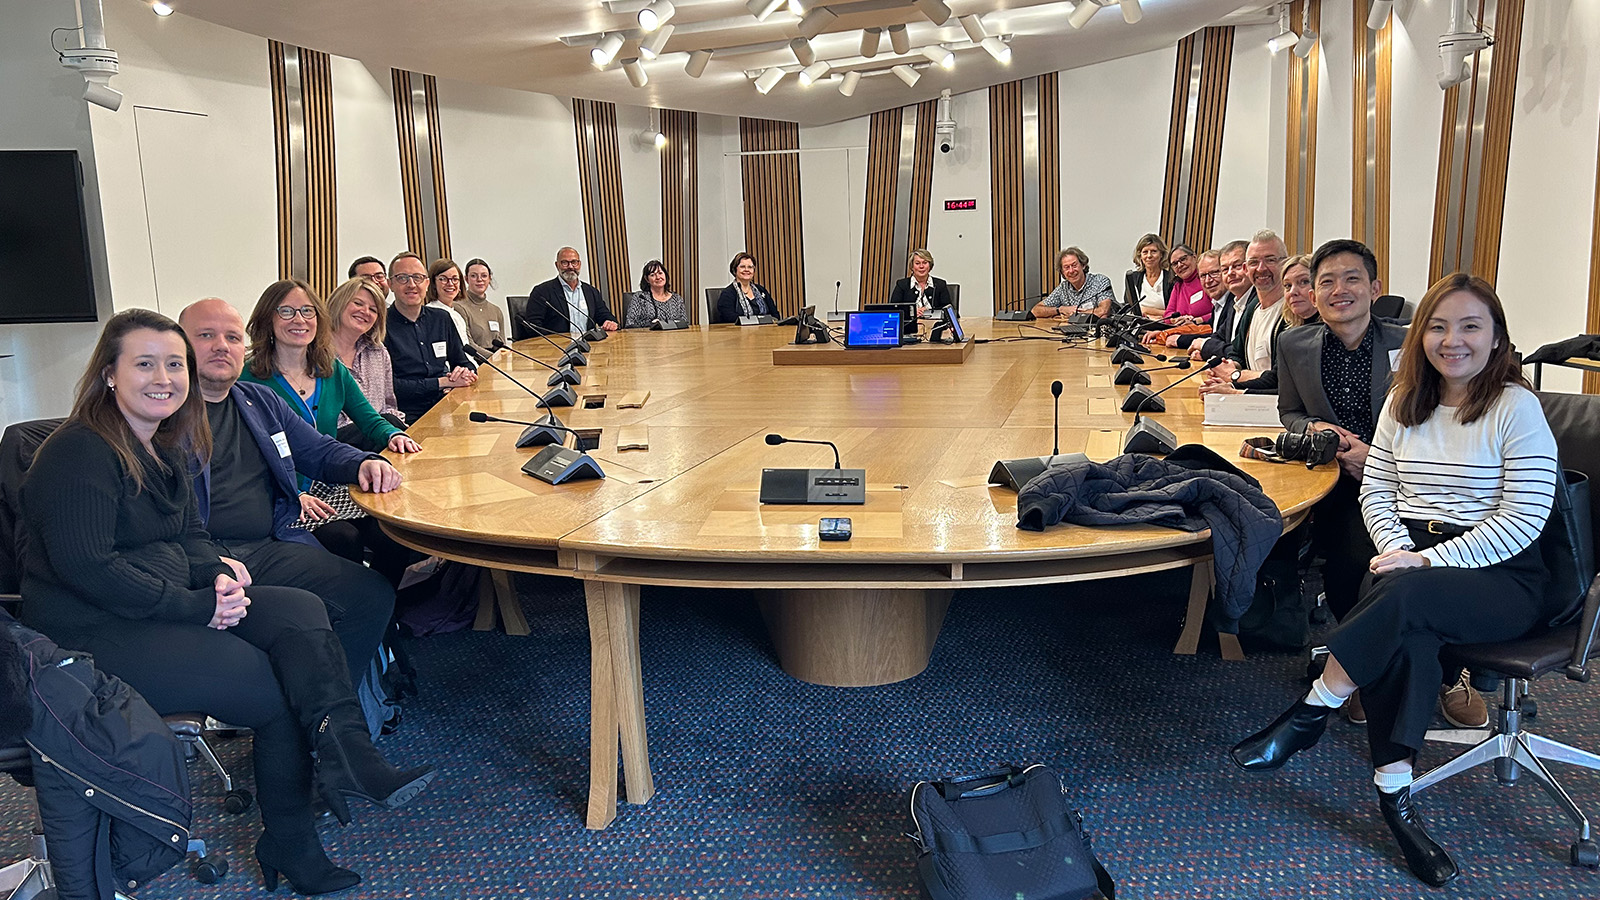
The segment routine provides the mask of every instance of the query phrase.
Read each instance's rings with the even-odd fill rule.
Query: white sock
[[[1310,705],[1332,708],[1337,708],[1343,705],[1347,698],[1339,696],[1327,687],[1321,677],[1312,682],[1310,691],[1306,697],[1304,702]]]
[[[1386,772],[1379,770],[1375,770],[1373,779],[1380,792],[1392,794],[1411,786],[1413,782],[1413,773],[1411,769],[1397,772]]]

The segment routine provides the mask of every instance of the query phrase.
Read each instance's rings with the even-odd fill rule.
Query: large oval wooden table
[[[1116,455],[1132,416],[1117,409],[1125,389],[1111,385],[1110,355],[1045,339],[978,344],[957,364],[857,365],[837,348],[815,348],[819,365],[775,365],[793,334],[792,328],[722,325],[667,332],[619,332],[592,347],[576,407],[555,410],[568,427],[603,429],[594,456],[608,477],[552,486],[519,471],[534,449],[515,449],[518,426],[470,423],[470,411],[531,421],[541,413],[535,400],[505,377],[483,367],[477,386],[453,391],[411,429],[424,451],[394,460],[406,479],[392,494],[356,496],[397,540],[428,553],[497,569],[573,577],[584,581],[591,642],[591,781],[586,823],[603,829],[615,817],[619,743],[627,798],[641,804],[652,796],[639,653],[639,599],[642,584],[757,590],[782,666],[795,677],[826,684],[870,685],[912,677],[924,668],[955,589],[1067,582],[1193,566],[1190,611],[1177,652],[1194,652],[1210,582],[1209,535],[1155,527],[1090,528],[1064,525],[1033,533],[1016,528],[1016,494],[985,484],[993,462],[1051,452],[1052,380],[1062,380],[1060,448],[1104,460]],[[756,493],[762,467],[829,468],[833,458],[827,447],[765,444],[767,433],[837,442],[845,465],[867,470],[865,506],[761,506]],[[1239,460],[1292,522],[1332,488],[1337,470]],[[1196,390],[1184,384],[1166,396],[1169,411],[1157,417],[1184,442],[1201,442],[1234,460],[1242,438],[1269,429],[1205,428]],[[543,391],[548,370],[502,351],[493,360],[518,380]],[[823,515],[853,518],[852,541],[819,543],[817,523]],[[970,320],[976,338],[1046,335],[1012,323]],[[551,362],[559,355],[553,345],[536,339],[516,347]],[[617,451],[619,433],[647,436],[648,449]],[[649,391],[641,408],[617,408],[623,395]],[[582,397],[605,394],[604,408],[583,408]],[[1155,372],[1157,389],[1181,372]],[[924,346],[892,351],[906,355],[938,349]]]

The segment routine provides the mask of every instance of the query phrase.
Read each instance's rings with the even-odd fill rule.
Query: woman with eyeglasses
[[[750,253],[741,251],[735,255],[728,268],[735,280],[723,289],[716,303],[717,320],[721,322],[732,323],[744,316],[774,316],[778,315],[776,304],[765,287],[756,282],[756,259]]]
[[[492,270],[485,260],[475,257],[466,264],[466,280],[464,293],[454,303],[453,310],[461,315],[466,323],[468,343],[485,355],[490,353],[497,340],[510,339],[500,307],[489,301],[487,294],[493,284]]]
[[[659,260],[651,260],[644,265],[639,284],[639,290],[629,295],[625,304],[625,315],[624,328],[650,328],[658,322],[680,322],[687,325],[689,318],[686,304],[683,298],[673,290],[663,263]]]
[[[245,326],[252,346],[240,379],[269,386],[297,414],[323,434],[337,439],[339,415],[346,414],[364,436],[366,445],[400,453],[418,452],[421,445],[375,411],[354,378],[335,353],[326,307],[306,282],[286,279],[270,285],[260,297]],[[335,522],[326,521],[337,513],[333,506],[308,492],[308,482],[301,484],[300,502],[303,522],[317,526],[312,534],[331,552],[361,564],[367,548],[373,552],[373,568],[397,585],[412,554],[387,536],[370,516]]]
[[[1222,393],[1232,394],[1251,393],[1276,394],[1278,389],[1278,374],[1276,368],[1280,335],[1288,329],[1320,321],[1316,306],[1311,273],[1311,255],[1292,255],[1284,264],[1285,301],[1280,305],[1281,316],[1271,336],[1270,357],[1273,364],[1253,378],[1235,380],[1207,372],[1199,389],[1199,394]]]
[[[481,352],[487,352],[486,348],[478,347],[471,343],[466,321],[462,313],[454,308],[457,300],[461,295],[463,281],[460,268],[450,259],[440,258],[428,267],[428,287],[424,298],[425,304],[438,307],[450,314],[463,346],[473,346]]]
[[[96,666],[128,683],[160,714],[197,710],[250,729],[262,831],[254,850],[269,891],[283,874],[301,894],[331,893],[360,883],[360,875],[331,863],[323,849],[310,805],[315,792],[348,822],[347,797],[360,797],[392,809],[414,797],[434,777],[431,768],[396,769],[373,747],[348,675],[346,657],[320,597],[301,589],[255,585],[243,563],[222,556],[201,523],[190,473],[191,460],[210,458],[213,441],[202,396],[193,383],[195,353],[177,323],[153,311],[134,308],[109,319],[80,381],[70,416],[39,449],[19,492],[27,538],[22,547],[23,620],[62,646],[92,652]]]

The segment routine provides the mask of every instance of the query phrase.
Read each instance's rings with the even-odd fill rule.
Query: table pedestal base
[[[790,589],[761,592],[760,605],[783,669],[793,677],[814,684],[849,687],[882,685],[908,679],[925,670],[954,590],[855,589],[851,590]]]

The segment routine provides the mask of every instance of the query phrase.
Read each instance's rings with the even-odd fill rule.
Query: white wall
[[[1320,89],[1318,115],[1316,193],[1318,200],[1313,211],[1312,234],[1304,246],[1310,251],[1329,239],[1352,237],[1352,227],[1354,110],[1356,101],[1353,95],[1353,17],[1347,4],[1323,4],[1320,39]],[[1286,50],[1280,57],[1292,55]]]
[[[0,35],[0,129],[0,149],[77,149],[85,180],[83,195],[89,235],[89,247],[100,318],[109,317],[111,306],[101,212],[102,200],[89,108],[81,98],[84,84],[80,76],[61,67],[46,38],[53,28],[76,26],[77,12],[74,0],[34,0],[8,8]],[[100,323],[0,326],[0,355],[15,354],[9,359],[0,359],[0,426],[26,419],[65,415],[71,406],[72,392],[100,332]]]
[[[1273,57],[1264,45],[1276,28],[1236,28],[1230,70],[1213,233],[1212,247],[1218,247],[1234,239],[1244,239],[1265,226],[1281,232],[1283,216],[1283,105],[1286,101],[1287,64]]]
[[[371,255],[386,261],[408,247],[390,69],[336,56],[330,58],[335,139],[338,276],[342,279],[353,259]]]
[[[651,142],[641,142],[640,135],[648,131],[653,132],[650,108],[618,105],[616,111],[620,163],[625,209],[629,257],[629,284],[636,288],[644,264],[651,259],[661,259],[663,254],[662,204],[661,199],[660,153]],[[623,315],[619,305],[613,302],[617,316]]]
[[[800,128],[800,173],[806,292],[802,303],[817,306],[819,313],[831,310],[837,290],[839,309],[853,309],[859,293],[862,249],[862,233],[870,118],[859,118],[825,126]]]
[[[976,91],[952,96],[951,114],[957,124],[954,150],[947,154],[935,153],[931,188],[928,248],[936,258],[935,272],[947,281],[961,285],[960,311],[967,316],[981,316],[992,312],[996,305],[990,287],[993,281],[993,228],[990,198],[990,169],[989,110],[988,91]],[[977,210],[945,211],[945,199],[978,199]],[[1000,298],[1001,305],[1016,298]]]
[[[565,245],[583,248],[585,241],[574,122],[568,98],[438,79],[439,113],[451,231],[451,250],[459,263],[478,256],[489,262],[498,286],[490,295],[502,305],[506,295],[526,295],[532,286],[555,276],[553,261],[557,250]],[[595,273],[585,269],[585,281]]]
[[[701,114],[697,116],[699,165],[699,256],[702,288],[720,287],[732,282],[727,265],[733,254],[744,248],[744,219],[739,159],[740,143],[738,118]],[[709,322],[709,310],[703,309],[700,322]],[[705,304],[703,289],[699,302]]]
[[[1448,12],[1443,3],[1413,2],[1394,7],[1392,52],[1393,70],[1391,153],[1391,241],[1386,290],[1416,300],[1428,287],[1434,204],[1444,94],[1435,83],[1441,66],[1436,48],[1437,36],[1447,28]]]

